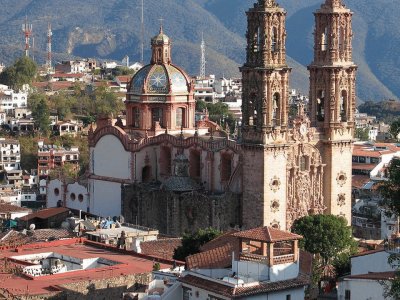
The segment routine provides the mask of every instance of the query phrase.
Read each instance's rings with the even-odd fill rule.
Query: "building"
[[[224,300],[233,299],[305,299],[305,288],[309,283],[309,277],[305,274],[301,273],[298,243],[301,236],[267,227],[262,227],[232,234],[235,240],[228,244],[197,254],[188,257],[186,263],[189,271],[183,273],[176,283],[162,295],[163,299],[169,300],[192,299],[220,299]],[[238,243],[234,247],[232,243]],[[233,249],[238,249],[237,253]]]
[[[7,184],[1,184],[0,187],[0,197],[2,201],[8,204],[9,204],[17,206],[21,206],[22,194],[21,189],[14,186],[15,185]]]
[[[17,218],[20,218],[29,214],[31,211],[30,209],[24,208],[6,203],[2,202],[0,202],[0,219],[7,220],[13,220]]]
[[[28,97],[28,93],[24,91],[21,91],[17,92],[8,87],[4,85],[0,85],[0,109],[8,114],[9,114],[13,115],[14,113],[15,108],[26,108],[27,106]]]
[[[310,82],[309,119],[305,114],[305,107],[300,104],[297,116],[290,123],[287,108],[290,67],[286,63],[285,40],[285,21],[286,11],[273,1],[260,0],[248,12],[248,40],[246,62],[240,69],[242,73],[242,126],[239,140],[231,140],[223,130],[214,130],[209,122],[194,122],[194,85],[183,70],[171,63],[171,39],[162,32],[152,39],[152,61],[133,76],[128,90],[126,104],[126,124],[112,124],[111,119],[99,119],[96,130],[89,131],[89,140],[91,161],[89,178],[90,212],[99,215],[124,215],[126,221],[158,229],[163,233],[176,234],[202,227],[213,226],[224,230],[237,226],[247,228],[262,226],[290,229],[295,219],[306,215],[322,213],[338,215],[351,222],[351,167],[355,104],[355,75],[357,67],[352,61],[351,11],[341,2],[326,0],[316,12],[316,31],[314,59],[310,66]],[[333,39],[327,37],[326,32],[342,32]],[[342,27],[336,27],[335,18],[340,18]],[[272,32],[272,36],[265,35],[265,31]]]
[[[70,214],[70,210],[66,208],[60,207],[56,207],[58,208],[53,208],[43,209],[32,213],[22,217],[18,219],[19,227],[25,229],[29,229],[33,223],[35,229],[58,228],[60,228],[62,222],[64,222]]]
[[[215,81],[215,75],[209,75],[208,77],[204,78],[197,77],[195,80],[194,92],[194,96],[196,101],[203,101],[208,102],[215,103],[216,94],[215,91],[214,87]]]
[[[33,242],[25,245],[4,247],[0,251],[0,283],[1,281],[0,294],[7,298],[42,299],[52,298],[63,299],[121,299],[122,293],[139,293],[148,287],[151,280],[151,272],[155,263],[159,263],[161,269],[169,269],[174,265],[173,261],[143,255],[83,239],[72,238],[68,239],[37,243]]]
[[[18,140],[2,138],[0,138],[0,169],[5,171],[18,170],[20,169],[20,162],[21,158],[20,149],[20,145]]]
[[[77,136],[82,130],[83,124],[76,121],[58,121],[53,126],[53,132],[57,135],[62,136],[66,135]]]
[[[89,193],[87,189],[87,184],[83,184],[78,182],[71,182],[67,179],[54,179],[47,182],[46,191],[47,207],[58,207],[63,206],[71,209],[80,210],[87,212],[90,205],[89,200]]]
[[[49,176],[49,172],[58,168],[61,168],[67,164],[71,165],[73,169],[77,170],[79,167],[79,149],[76,147],[72,147],[68,149],[54,145],[47,145],[43,144],[43,141],[38,141],[38,171],[39,179],[47,178]]]
[[[389,255],[394,251],[398,254],[399,247],[395,248],[387,251],[383,249],[369,251],[356,255],[351,258],[351,274],[342,278],[339,282],[338,291],[338,300],[362,300],[366,299],[377,300],[383,299],[394,300],[393,298],[384,298],[384,286],[382,283],[387,283],[395,277],[396,269],[388,263]]]

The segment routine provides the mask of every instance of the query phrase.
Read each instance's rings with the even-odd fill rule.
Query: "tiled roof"
[[[353,163],[352,165],[352,169],[361,170],[366,170],[371,171],[379,164],[371,164],[357,163]]]
[[[32,231],[29,235],[31,234],[32,238],[36,241],[40,241],[55,240],[75,237],[73,233],[68,230],[64,229],[39,229]]]
[[[235,287],[231,285],[225,284],[222,282],[220,283],[213,280],[207,280],[206,278],[195,276],[190,274],[178,280],[184,284],[194,286],[217,294],[222,296],[236,298],[241,298],[245,296],[249,296],[284,290],[296,288],[304,286],[309,284],[309,277],[302,275],[296,278],[288,280],[273,282],[261,282],[257,285],[246,286],[242,287]]]
[[[228,244],[232,246],[233,252],[234,250],[237,254],[240,250],[240,245],[239,238],[234,236],[233,234],[239,232],[239,230],[232,230],[230,231],[225,233],[212,240],[200,247],[200,249],[202,252],[211,250]]]
[[[389,271],[387,272],[371,272],[367,274],[353,275],[347,276],[343,278],[345,279],[356,279],[375,280],[387,280],[394,279],[396,275],[396,271]]]
[[[373,249],[375,250],[370,250],[358,253],[354,255],[351,256],[354,257],[364,256],[377,253],[382,252],[385,250],[383,249]]]
[[[25,221],[27,221],[36,218],[42,219],[46,219],[53,216],[63,213],[67,212],[70,210],[67,208],[62,207],[59,207],[55,208],[51,208],[40,210],[31,214],[25,216],[20,218],[20,220]]]
[[[160,240],[142,242],[140,245],[141,251],[142,254],[173,260],[174,250],[180,246],[182,245],[182,240],[179,238],[169,238],[167,239],[158,239]]]
[[[280,230],[265,226],[266,227],[260,227],[244,231],[239,232],[234,234],[234,236],[241,238],[249,239],[258,241],[269,242],[273,242],[286,241],[302,239],[302,236],[285,231]]]
[[[186,259],[188,269],[197,269],[197,268],[201,269],[207,268],[205,269],[214,268],[226,268],[232,265],[232,248],[230,244],[220,247],[214,249],[189,256]]]
[[[27,212],[31,211],[30,209],[17,206],[6,203],[0,203],[0,213],[4,213],[21,212]]]
[[[352,186],[356,188],[361,188],[370,181],[370,177],[367,175],[353,175],[352,178]]]

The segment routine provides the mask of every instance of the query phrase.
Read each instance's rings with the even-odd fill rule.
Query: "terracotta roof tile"
[[[53,216],[63,213],[67,212],[70,210],[67,208],[62,207],[58,207],[56,208],[49,208],[41,210],[38,211],[20,218],[20,220],[25,221],[27,221],[36,218],[42,219],[46,219]]]
[[[21,212],[28,212],[32,211],[30,209],[17,206],[6,203],[0,203],[0,213],[4,213]]]
[[[265,226],[266,227],[260,227],[236,233],[234,236],[247,239],[266,242],[273,242],[286,241],[302,239],[302,236],[285,231],[280,230]]]
[[[361,170],[366,170],[371,171],[379,164],[371,164],[357,163],[353,163],[352,165],[352,169]]]
[[[375,280],[387,280],[394,279],[396,275],[396,271],[389,271],[387,272],[371,272],[367,274],[353,275],[347,276],[343,278],[345,279],[356,279]]]
[[[238,230],[232,230],[230,231],[225,233],[221,235],[207,243],[200,247],[200,249],[203,253],[203,251],[207,251],[226,245],[230,244],[235,252],[237,254],[240,250],[240,245],[239,238],[233,235],[238,232],[240,231]]]
[[[224,246],[189,256],[186,259],[187,265],[189,270],[198,268],[202,269],[203,268],[226,268],[232,266],[232,248],[229,244]]]
[[[184,284],[194,286],[217,294],[222,296],[236,298],[241,298],[245,296],[249,296],[284,290],[296,288],[304,286],[309,284],[309,277],[307,276],[301,275],[296,278],[288,280],[273,282],[260,282],[260,284],[256,285],[240,287],[234,287],[233,285],[222,282],[218,282],[189,274],[178,280]]]
[[[370,177],[367,175],[353,175],[352,178],[352,186],[356,188],[361,188],[370,181]]]
[[[182,240],[179,238],[170,238],[168,239],[158,239],[160,240],[142,242],[140,245],[141,251],[142,254],[173,260],[174,250],[180,246],[182,245]]]

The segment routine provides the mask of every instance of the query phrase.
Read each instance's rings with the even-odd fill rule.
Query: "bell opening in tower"
[[[317,121],[322,122],[325,120],[325,92],[322,90],[321,89],[318,93],[317,102]]]

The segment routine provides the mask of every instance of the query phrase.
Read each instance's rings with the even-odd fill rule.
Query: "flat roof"
[[[123,230],[129,237],[133,236],[154,235],[158,235],[158,230],[148,230],[148,231],[130,227],[124,226],[116,228],[100,229],[95,230],[97,231],[92,231],[86,232],[86,234],[96,236],[104,235],[108,235],[110,237],[120,237]]]
[[[96,247],[94,242],[77,243],[78,239],[67,240],[36,244],[29,245],[20,252],[16,252],[14,248],[0,251],[0,260],[17,256],[53,252],[70,256],[81,259],[93,258],[96,257],[108,259],[119,263],[118,265],[86,270],[82,270],[57,274],[48,276],[30,278],[22,275],[20,276],[3,271],[4,262],[0,262],[0,280],[2,288],[14,295],[25,295],[27,292],[30,295],[40,295],[49,294],[49,291],[61,291],[60,285],[91,280],[113,278],[126,275],[149,273],[153,270],[153,258],[133,254],[133,252],[121,253],[122,251],[105,248]],[[163,263],[159,264],[162,270],[172,266]],[[18,261],[14,263],[18,265]]]

